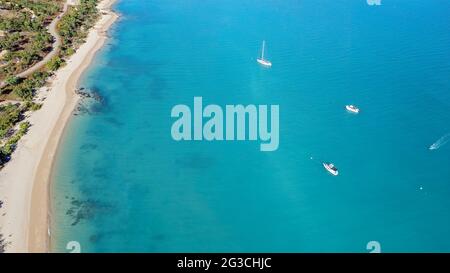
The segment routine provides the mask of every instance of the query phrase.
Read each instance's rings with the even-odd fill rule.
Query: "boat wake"
[[[448,142],[450,141],[450,133],[448,133],[440,138],[428,148],[431,150],[435,150],[438,149],[444,145]]]

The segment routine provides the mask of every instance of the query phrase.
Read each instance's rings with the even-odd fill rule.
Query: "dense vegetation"
[[[24,79],[15,77],[16,76],[10,76],[4,80],[6,84],[7,82],[7,86],[3,88],[2,92],[6,93],[10,93],[14,94],[15,98],[19,100],[26,101],[32,101],[35,91],[40,87],[44,85],[47,79],[51,72],[43,71],[39,71],[34,73],[29,77]]]
[[[6,1],[2,0],[0,3],[0,9],[10,11],[9,16],[3,16],[0,20],[0,29],[6,30],[10,32],[27,31],[33,31],[38,32],[45,29],[46,25],[53,16],[57,14],[61,6],[61,1],[41,0],[42,1],[24,0],[10,0]]]
[[[6,141],[5,145],[1,148],[0,153],[0,157],[2,160],[6,160],[8,156],[12,153],[21,137],[26,134],[30,126],[30,122],[24,122],[19,125],[19,130],[11,137]]]
[[[47,0],[36,1],[28,0],[10,0],[8,1],[0,0],[0,30],[3,36],[0,40],[0,52],[4,50],[4,54],[0,60],[0,80],[25,70],[40,60],[51,50],[52,38],[46,28],[49,23],[58,13],[62,4],[62,0],[53,1]]]
[[[77,47],[84,42],[89,30],[95,23],[98,17],[97,6],[99,0],[80,0],[78,6],[71,6],[58,23],[57,29],[62,39],[62,45],[56,56],[46,63],[42,69],[25,78],[18,78],[17,74],[27,69],[42,59],[51,51],[53,39],[47,30],[47,26],[60,12],[65,0],[0,0],[0,82],[5,82],[0,91],[0,100],[17,100],[18,102],[4,105],[0,105],[0,167],[9,157],[19,140],[27,131],[30,124],[23,120],[24,112],[40,109],[41,105],[33,101],[36,90],[44,85],[50,75],[64,64],[65,58],[74,53]]]
[[[88,33],[88,31],[95,23],[98,18],[98,14],[96,6],[99,0],[81,0],[78,8],[71,7],[69,10],[59,23],[58,26],[58,30],[62,38],[62,56],[66,56],[70,55],[74,53],[74,48],[76,48],[82,43],[83,43]]]
[[[0,106],[0,138],[4,138],[16,123],[20,120],[21,116],[21,110],[18,104],[7,104],[9,105]]]

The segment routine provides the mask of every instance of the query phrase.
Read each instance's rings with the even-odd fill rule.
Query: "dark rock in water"
[[[75,110],[73,114],[73,115],[77,116],[77,115],[89,113],[89,111],[86,107],[82,105],[78,105]]]
[[[152,240],[157,241],[161,241],[165,240],[165,236],[162,234],[156,234],[158,235],[154,235],[150,238],[152,238]]]
[[[75,90],[75,93],[79,95],[82,99],[88,98],[93,99],[97,101],[101,101],[102,99],[102,97],[97,93],[99,92],[93,91],[82,91],[85,89],[79,89]]]
[[[86,143],[88,144],[83,144],[80,148],[80,150],[93,150],[97,149],[98,145],[94,144]]]
[[[89,241],[92,243],[94,243],[98,242],[101,236],[99,235],[92,235],[89,237]]]
[[[80,88],[75,90],[75,93],[78,94],[81,98],[80,102],[74,112],[73,115],[78,116],[76,115],[87,114],[91,114],[96,112],[95,109],[95,104],[84,103],[86,102],[93,101],[102,104],[104,104],[104,100],[100,95],[99,93],[93,90],[89,90],[84,88]]]
[[[72,199],[71,203],[71,207],[67,210],[66,215],[71,216],[73,221],[71,225],[73,226],[78,224],[81,220],[87,220],[91,219],[100,213],[104,214],[113,210],[112,206],[103,202],[87,199],[89,200],[82,200]]]

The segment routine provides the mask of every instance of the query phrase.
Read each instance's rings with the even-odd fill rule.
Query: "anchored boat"
[[[329,163],[323,163],[324,168],[333,175],[336,176],[338,175],[338,169],[333,165],[335,164]]]
[[[359,111],[359,108],[353,105],[346,105],[346,109],[351,112],[354,113],[359,113],[360,109]]]
[[[264,40],[262,44],[262,49],[261,58],[259,58],[258,57],[257,62],[260,64],[267,67],[271,67],[272,65],[273,64],[269,61],[264,59],[265,42]]]

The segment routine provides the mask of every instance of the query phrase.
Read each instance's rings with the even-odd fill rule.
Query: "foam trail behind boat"
[[[438,149],[442,146],[445,145],[449,140],[450,142],[450,133],[448,133],[440,138],[428,148],[431,150],[435,150]]]

